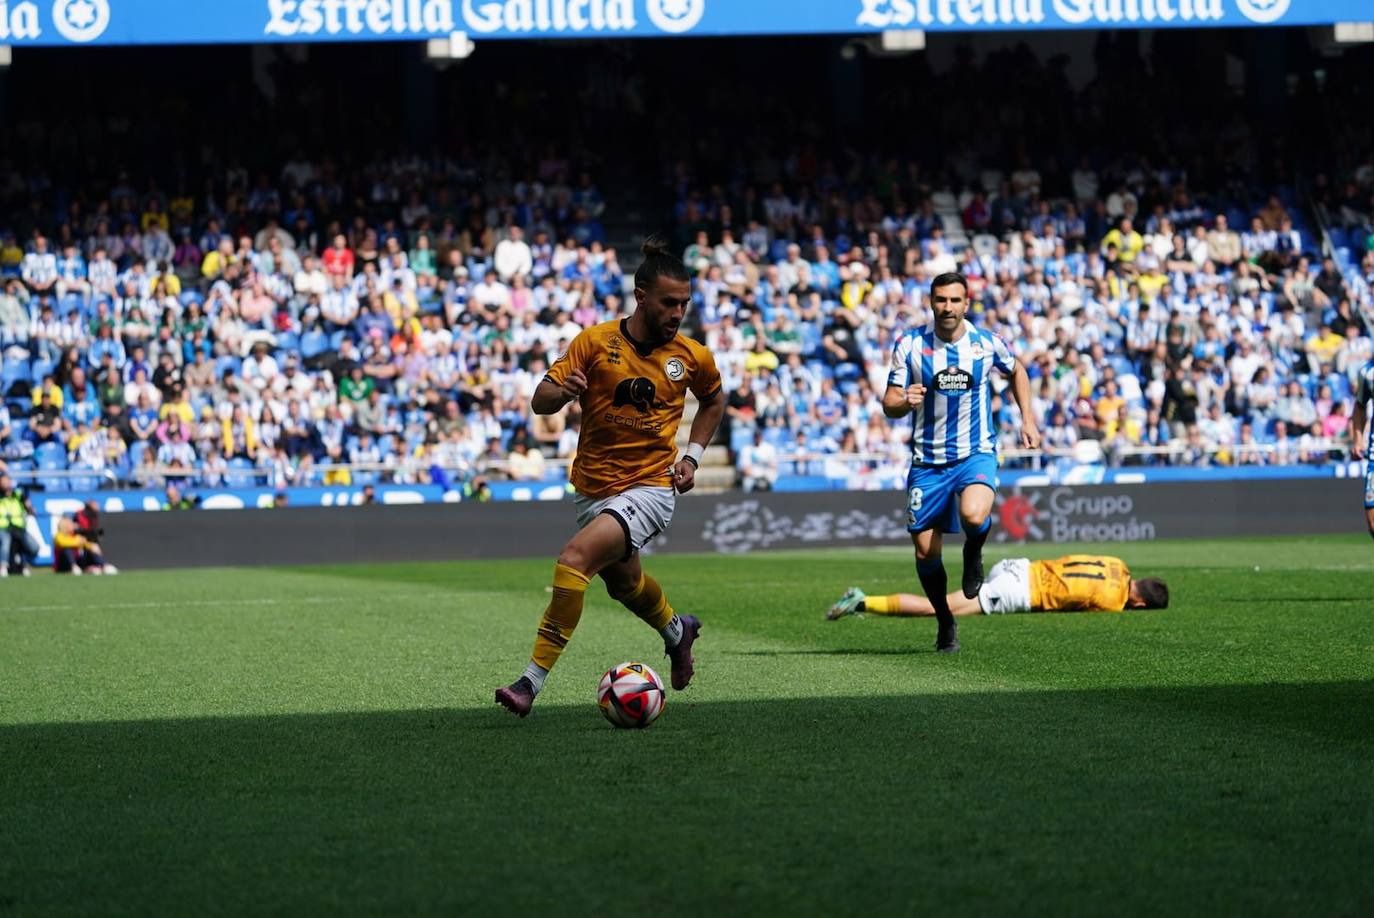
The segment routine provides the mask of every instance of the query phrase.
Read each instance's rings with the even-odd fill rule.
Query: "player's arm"
[[[570,344],[566,352],[555,361],[531,397],[531,409],[535,414],[546,415],[557,413],[568,403],[581,397],[588,387],[586,369],[590,362],[590,346],[585,332],[578,334]]]
[[[673,468],[674,485],[679,493],[687,493],[694,485],[694,476],[701,456],[713,437],[725,413],[727,398],[723,388],[717,383],[714,393],[699,401],[697,413],[693,419],[689,436],[689,444],[683,456]]]
[[[1365,442],[1364,437],[1367,418],[1367,403],[1362,397],[1357,403],[1351,417],[1349,424],[1350,449],[1352,458],[1357,461],[1365,458]],[[1366,393],[1361,392],[1361,397]]]
[[[546,415],[557,413],[568,403],[580,397],[587,387],[587,378],[581,369],[571,369],[560,384],[548,377],[541,380],[531,398],[531,407],[535,414]]]
[[[911,344],[909,338],[905,337],[900,338],[894,348],[888,380],[888,385],[883,395],[882,404],[885,416],[895,419],[904,417],[923,404],[925,386],[912,383],[909,361]]]
[[[1041,437],[1034,416],[1028,373],[1020,360],[1016,358],[1012,374],[1012,393],[1022,416],[1021,447],[1028,449],[1039,449]]]
[[[919,384],[905,387],[889,385],[885,391],[882,404],[885,415],[890,418],[903,418],[922,405],[924,399],[925,387]]]
[[[1040,434],[1035,421],[1028,373],[1020,359],[1014,356],[1005,342],[995,334],[992,338],[992,355],[994,368],[1006,375],[1010,376],[1012,393],[1022,416],[1021,447],[1028,449],[1037,449],[1040,444]]]

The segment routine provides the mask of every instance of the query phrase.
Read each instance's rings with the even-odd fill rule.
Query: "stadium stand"
[[[442,154],[350,161],[294,154],[261,171],[219,161],[198,194],[184,176],[111,174],[75,188],[39,169],[10,176],[0,243],[3,459],[47,490],[163,486],[169,479],[209,486],[440,482],[458,488],[491,478],[560,483],[576,444],[578,416],[531,417],[527,399],[549,363],[580,329],[625,311],[636,233],[671,226],[695,278],[692,328],[714,351],[731,395],[727,431],[702,468],[703,486],[880,488],[901,483],[906,432],[878,407],[894,336],[928,319],[927,286],[937,272],[959,269],[971,280],[972,320],[1004,336],[1029,367],[1046,444],[1042,455],[1014,449],[1015,405],[996,405],[1008,463],[1021,466],[1322,463],[1341,453],[1356,371],[1372,356],[1374,164],[1367,160],[1305,188],[1295,167],[1239,161],[1248,129],[1201,98],[1164,140],[1123,116],[1120,104],[1142,90],[1109,66],[1083,91],[1069,89],[1058,60],[1042,63],[1015,49],[928,79],[948,112],[973,112],[987,86],[1001,87],[985,128],[928,155],[899,110],[911,97],[893,93],[892,136],[829,136],[824,123],[806,121],[785,144],[768,139],[789,114],[742,86],[730,111],[702,110],[692,156],[664,156],[663,194],[605,166],[609,151],[590,142],[505,159],[501,141]],[[1047,112],[1043,124],[1002,124],[1014,141],[993,130],[1001,116],[1037,108]],[[1092,137],[1068,162],[1057,138]],[[1209,164],[1208,149],[1235,152]]]

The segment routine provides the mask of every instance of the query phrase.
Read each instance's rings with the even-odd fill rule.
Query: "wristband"
[[[683,456],[683,460],[691,462],[695,468],[699,468],[700,464],[699,460],[705,451],[705,447],[697,443],[693,442],[688,445]]]

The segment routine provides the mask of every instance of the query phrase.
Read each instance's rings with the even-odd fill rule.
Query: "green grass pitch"
[[[553,564],[543,561],[170,572],[0,582],[0,916],[160,914],[858,914],[862,913],[1367,915],[1374,912],[1374,545],[1351,537],[1158,543],[1114,548],[1138,574],[1167,577],[1176,603],[1166,612],[962,619],[959,656],[933,654],[933,621],[874,617],[823,622],[825,606],[851,583],[873,593],[915,588],[909,552],[895,549],[715,557],[664,555],[646,560],[678,609],[703,618],[696,681],[647,732],[616,731],[602,720],[592,699],[600,672],[620,660],[641,658],[667,674],[658,637],[594,586],[579,630],[530,718],[520,722],[492,704],[492,692],[524,667]],[[990,548],[988,563],[1016,552]]]

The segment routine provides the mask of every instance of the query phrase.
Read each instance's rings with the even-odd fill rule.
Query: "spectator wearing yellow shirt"
[[[174,416],[180,420],[182,424],[188,427],[196,421],[195,410],[188,400],[183,386],[178,384],[173,387],[170,398],[160,406],[158,414],[159,420],[166,421],[169,417]]]
[[[1343,339],[1333,331],[1329,325],[1322,323],[1318,333],[1308,338],[1306,346],[1313,372],[1320,372],[1322,365],[1333,365],[1336,356],[1343,344]]]
[[[217,247],[207,252],[201,264],[201,275],[208,280],[214,280],[218,278],[236,261],[232,239],[225,235],[220,241]]]
[[[759,370],[765,370],[771,373],[777,370],[779,366],[779,360],[776,354],[767,348],[763,336],[757,334],[754,338],[753,347],[745,356],[745,371],[751,375]]]
[[[1105,384],[1103,392],[1095,407],[1095,413],[1105,437],[1110,438],[1115,429],[1116,424],[1122,410],[1125,406],[1125,399],[1120,395],[1116,382],[1109,379]]]
[[[867,269],[861,262],[855,261],[848,266],[848,278],[842,285],[840,293],[840,301],[848,309],[855,310],[862,306],[866,301],[873,288],[872,284],[867,279]]]
[[[24,251],[16,242],[14,234],[6,232],[0,245],[0,268],[7,274],[18,275],[18,270],[24,258]]]
[[[1118,227],[1111,230],[1104,237],[1101,244],[1101,248],[1104,253],[1108,247],[1114,245],[1117,250],[1117,261],[1127,264],[1133,264],[1144,246],[1144,240],[1140,233],[1135,230],[1130,217],[1123,217]]]
[[[157,227],[164,231],[170,231],[170,223],[168,215],[163,211],[160,202],[155,199],[149,201],[147,210],[141,215],[140,228],[145,235],[152,227]]]
[[[1148,267],[1142,263],[1142,270],[1135,280],[1141,295],[1146,301],[1154,302],[1160,294],[1163,288],[1168,287],[1168,277],[1159,270],[1157,259],[1151,258],[1152,263]]]
[[[51,375],[43,376],[42,383],[32,388],[32,405],[38,406],[44,393],[50,396],[52,406],[60,411],[64,406],[64,397],[62,389],[56,385]]]

